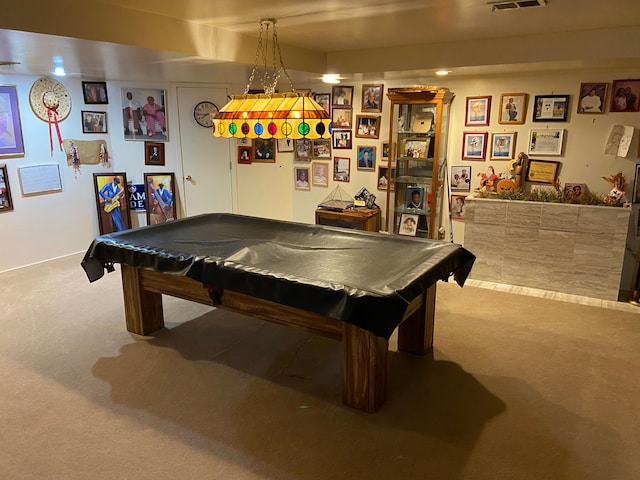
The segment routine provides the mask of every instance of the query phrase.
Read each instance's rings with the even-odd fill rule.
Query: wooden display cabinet
[[[428,238],[437,238],[437,230],[443,221],[444,191],[443,187],[446,169],[446,156],[449,110],[454,94],[447,89],[440,87],[418,86],[407,88],[389,88],[387,95],[391,103],[389,146],[390,159],[387,174],[388,184],[395,187],[387,190],[387,208],[385,218],[385,230],[391,233],[401,233]],[[400,230],[403,220],[417,221],[411,234]]]

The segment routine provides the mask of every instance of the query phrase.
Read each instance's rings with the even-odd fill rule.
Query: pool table
[[[227,214],[206,214],[100,236],[93,241],[81,263],[90,281],[98,280],[118,262],[121,266],[127,331],[145,336],[163,327],[162,294],[169,295],[242,313],[341,340],[343,345],[343,401],[347,406],[374,413],[386,399],[386,362],[389,337],[398,328],[398,350],[424,355],[432,346],[436,289],[436,282],[451,277],[462,287],[476,257],[461,246],[446,242]]]

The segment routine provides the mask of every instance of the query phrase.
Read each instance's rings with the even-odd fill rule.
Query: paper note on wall
[[[604,153],[610,155],[622,157],[626,157],[630,146],[634,131],[634,126],[614,125],[611,130],[610,134],[608,138]]]

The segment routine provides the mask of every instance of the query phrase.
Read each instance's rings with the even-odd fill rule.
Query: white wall
[[[70,117],[61,123],[62,137],[86,140],[101,137],[81,134],[80,110],[103,110],[108,111],[109,141],[113,167],[107,169],[98,165],[83,165],[77,175],[66,164],[65,155],[57,149],[52,159],[49,153],[47,125],[35,117],[28,105],[27,96],[35,77],[0,75],[0,83],[17,84],[26,153],[24,158],[1,159],[7,166],[14,204],[14,211],[0,214],[0,239],[4,247],[0,256],[1,271],[84,250],[98,233],[92,173],[125,170],[129,182],[142,183],[144,171],[152,171],[144,166],[143,142],[125,142],[121,134],[120,91],[122,86],[166,88],[170,139],[166,146],[166,171],[182,177],[177,135],[176,98],[173,85],[108,82],[110,105],[84,106],[81,93],[81,81],[77,79],[62,79],[72,95],[73,105]],[[449,165],[472,165],[472,187],[478,186],[477,173],[483,172],[490,163],[499,171],[506,169],[506,162],[461,160],[463,131],[517,131],[516,152],[525,151],[530,127],[543,128],[546,124],[531,121],[531,108],[534,95],[571,94],[568,122],[550,124],[554,128],[566,128],[565,156],[548,158],[562,162],[561,181],[586,183],[591,191],[607,193],[609,185],[600,178],[622,171],[627,179],[627,192],[632,191],[638,148],[638,135],[636,131],[627,159],[603,155],[604,145],[612,124],[622,124],[640,127],[640,113],[606,113],[602,115],[578,115],[576,102],[580,84],[584,82],[610,82],[615,79],[640,78],[640,71],[600,71],[510,76],[456,80],[455,77],[438,79],[437,84],[448,88],[456,94],[451,109],[451,120],[448,144]],[[386,192],[377,190],[377,167],[380,163],[380,153],[389,131],[389,103],[385,96],[382,109],[381,138],[377,140],[353,138],[353,149],[333,151],[334,155],[351,157],[351,179],[349,183],[329,181],[329,187],[313,187],[308,192],[293,189],[293,170],[295,162],[292,153],[277,153],[275,164],[237,165],[233,158],[237,213],[313,223],[316,206],[338,185],[353,196],[363,185],[377,196],[377,204],[386,212]],[[60,164],[64,192],[26,198],[21,196],[17,175],[17,166],[52,163]],[[497,123],[500,95],[510,91],[530,94],[525,125],[501,125]],[[483,128],[464,127],[465,96],[492,95],[491,126]],[[357,171],[356,154],[358,145],[376,145],[377,152],[376,171]],[[382,83],[384,88],[437,83],[432,79],[393,81],[369,79],[364,83]],[[628,253],[623,274],[622,289],[629,283],[634,269],[634,258]],[[344,82],[354,86],[354,116],[360,114],[361,82]],[[456,243],[464,243],[464,222],[453,221],[453,236]],[[319,92],[331,92],[331,87],[323,84],[295,86]],[[143,214],[133,214],[133,226],[145,224]],[[631,251],[636,251],[636,239],[633,231],[628,244]],[[236,85],[230,91],[241,91],[244,86]],[[213,139],[223,143],[235,140]]]

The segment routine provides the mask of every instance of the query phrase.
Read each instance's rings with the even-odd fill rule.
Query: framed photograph
[[[465,126],[489,126],[490,120],[491,96],[473,96],[471,97],[466,97],[466,103]]]
[[[389,142],[383,142],[382,147],[382,153],[381,158],[386,159],[390,158],[389,157]]]
[[[337,107],[347,107],[351,108],[353,104],[353,94],[354,86],[332,86],[332,106]]]
[[[605,111],[606,101],[607,99],[608,83],[583,83],[580,85],[579,100],[577,110],[577,114],[603,114]]]
[[[408,186],[407,189],[406,204],[408,209],[417,209],[424,210],[424,194],[425,190],[424,187],[412,186]]]
[[[409,137],[403,139],[400,148],[400,158],[410,158],[425,159],[428,157],[430,138],[428,137]]]
[[[498,121],[499,124],[524,124],[526,114],[528,99],[528,94],[524,93],[506,93],[501,95],[499,116]]]
[[[640,96],[640,79],[634,79],[630,80],[613,80],[612,93],[610,112],[638,112],[640,109],[640,104],[638,100]]]
[[[312,157],[315,159],[331,159],[331,139],[313,139],[312,142]]]
[[[333,130],[332,134],[333,146],[334,149],[352,149],[352,130]]]
[[[539,160],[529,159],[527,172],[525,180],[534,183],[553,184],[557,179],[560,162],[555,161]]]
[[[295,150],[294,159],[300,161],[310,161],[312,154],[312,140],[305,138],[301,139],[294,139],[294,146]]]
[[[565,129],[546,129],[531,129],[530,131],[527,154],[531,155],[562,155],[564,134]]]
[[[275,163],[276,139],[272,138],[262,139],[264,138],[257,138],[253,140],[253,153],[252,162]]]
[[[356,132],[355,136],[361,138],[371,138],[375,139],[379,138],[379,131],[381,116],[372,116],[356,115]]]
[[[100,235],[126,230],[131,228],[131,220],[129,207],[129,203],[127,199],[127,186],[126,173],[122,172],[115,172],[103,174],[99,173],[93,173],[96,204],[98,217],[98,222]]]
[[[331,115],[331,94],[329,93],[317,93],[313,95],[313,99],[325,110],[328,115]]]
[[[94,133],[108,133],[107,122],[107,112],[85,111],[81,111],[82,121],[82,127],[83,133],[87,134]]]
[[[563,122],[567,121],[569,103],[570,95],[544,95],[540,96],[535,96],[534,103],[534,108],[532,121],[537,122]]]
[[[238,158],[237,160],[238,164],[252,164],[253,151],[252,153],[253,148],[250,146],[238,146]]]
[[[9,182],[6,165],[0,165],[0,213],[14,210]]]
[[[462,159],[479,160],[485,160],[486,156],[488,133],[486,132],[463,132]]]
[[[383,97],[383,88],[384,88],[382,84],[362,84],[362,105],[361,110],[364,112],[381,112],[382,103]]]
[[[373,171],[375,168],[375,154],[376,146],[359,146],[357,149],[357,170],[369,170]]]
[[[350,164],[351,160],[349,157],[345,157],[335,156],[333,159],[333,181],[348,182],[350,181]]]
[[[145,142],[145,165],[165,166],[165,152],[164,143],[158,142]]]
[[[83,95],[85,104],[108,104],[108,97],[107,93],[106,82],[87,82],[83,81],[82,84]]]
[[[579,202],[587,191],[587,185],[583,183],[565,183],[564,188],[565,196],[575,202]]]
[[[25,153],[22,132],[18,102],[17,95],[17,90],[15,85],[0,85],[0,157],[15,157],[24,156]]]
[[[514,158],[516,138],[516,132],[500,132],[500,133],[491,133],[491,145],[490,158],[493,160],[510,160]]]
[[[146,186],[146,216],[148,225],[159,224],[176,219],[175,199],[176,201],[175,188],[175,178],[173,173],[144,173],[144,183]]]
[[[344,108],[334,107],[332,110],[332,122],[333,128],[352,128],[352,108]]]
[[[400,220],[400,224],[398,228],[398,234],[408,236],[416,236],[418,223],[419,219],[419,215],[415,214],[403,213]]]
[[[310,190],[309,176],[310,168],[307,166],[294,166],[294,174],[295,190]]]
[[[640,164],[636,164],[635,169],[634,191],[634,193],[632,198],[632,202],[635,203],[640,203]],[[6,179],[6,174],[5,177]]]
[[[121,93],[121,101],[123,117],[124,135],[125,140],[146,141],[144,140],[163,141],[168,141],[168,127],[166,107],[166,91],[162,89],[128,88],[122,88]]]
[[[328,187],[328,182],[329,162],[318,162],[314,161],[312,164],[312,170],[313,174],[312,179],[312,185],[317,186]]]
[[[466,195],[452,194],[450,202],[450,208],[451,218],[457,220],[465,220],[465,207]]]
[[[451,177],[450,182],[452,191],[470,191],[471,166],[451,166]]]
[[[395,176],[395,170],[393,167],[390,173],[390,179],[386,178],[389,172],[389,165],[383,166],[378,166],[378,180],[377,189],[386,191],[390,185],[392,191],[394,191],[394,182],[393,180]]]
[[[293,152],[294,150],[294,140],[289,138],[284,138],[286,139],[277,139],[277,152],[280,153]]]

